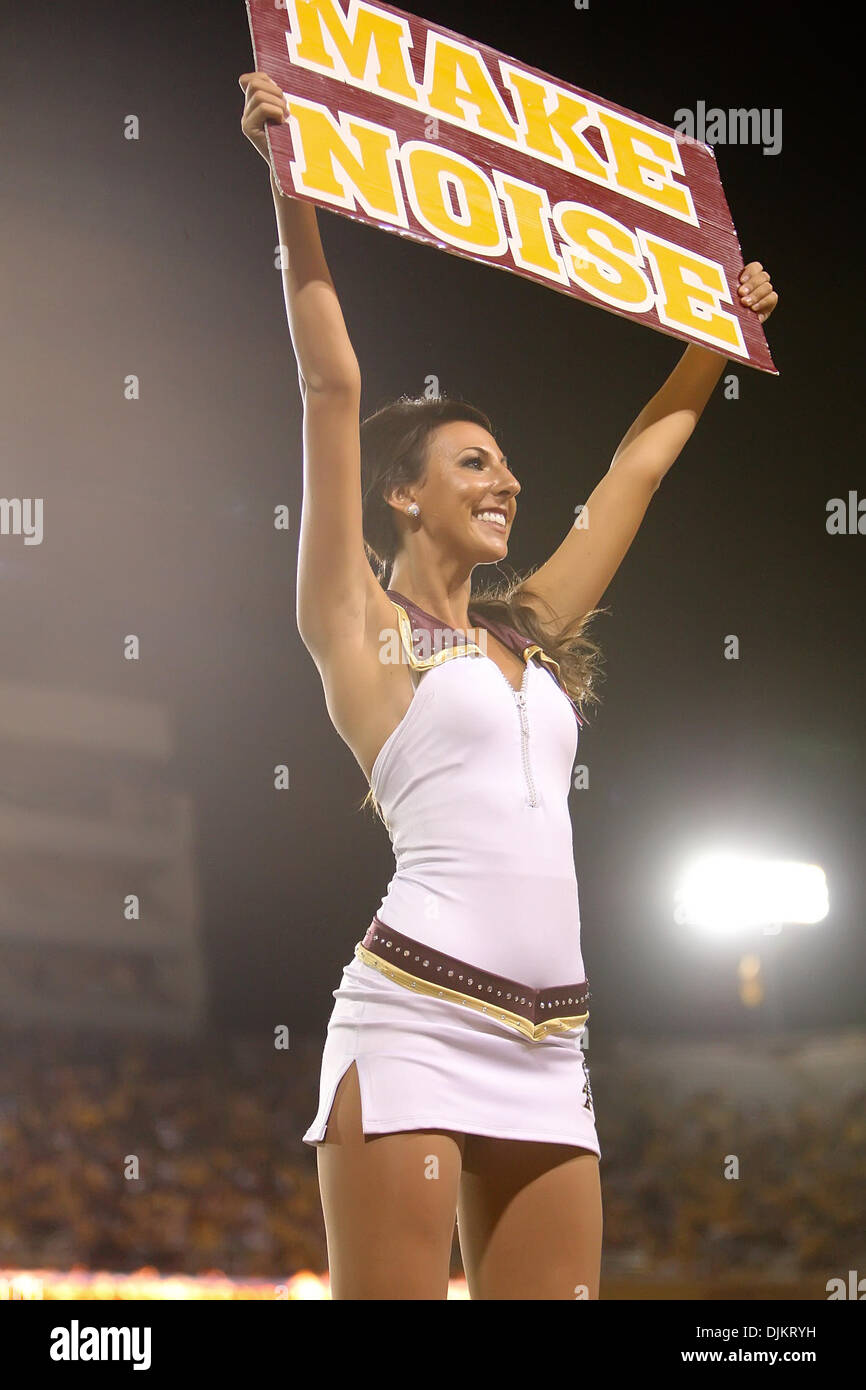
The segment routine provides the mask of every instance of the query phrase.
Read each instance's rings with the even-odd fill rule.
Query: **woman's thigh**
[[[417,1130],[364,1137],[357,1067],[353,1061],[337,1087],[324,1142],[317,1146],[319,1183],[327,1237],[331,1293],[333,1299],[445,1299],[447,1294],[464,1136],[445,1130]]]
[[[466,1134],[458,1201],[458,1229],[462,1257],[471,1299],[598,1299],[603,1221],[598,1156],[591,1151],[567,1145],[506,1140]]]

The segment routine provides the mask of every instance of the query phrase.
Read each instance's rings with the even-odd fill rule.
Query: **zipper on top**
[[[497,663],[493,662],[500,675],[508,686],[515,700],[517,706],[521,729],[521,750],[524,775],[529,795],[529,806],[537,807],[539,803],[532,773],[529,752],[529,730],[527,708],[526,686],[529,672],[529,661],[526,664],[520,691],[515,691],[513,685]]]

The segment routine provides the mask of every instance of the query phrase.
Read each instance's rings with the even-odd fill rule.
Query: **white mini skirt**
[[[318,1113],[302,1141],[312,1145],[323,1143],[337,1086],[353,1060],[357,1064],[364,1134],[377,1134],[414,1129],[442,1129],[510,1139],[559,1143],[583,1147],[600,1156],[588,1070],[581,1044],[585,1026],[534,1041],[479,1011],[452,1001],[417,994],[354,957],[344,969],[327,1030],[321,1069]]]

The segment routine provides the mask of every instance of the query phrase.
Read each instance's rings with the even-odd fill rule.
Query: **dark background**
[[[274,252],[276,226],[266,167],[241,134],[239,75],[254,65],[243,3],[20,5],[3,45],[5,337],[2,426],[5,495],[45,498],[44,544],[1,539],[0,653],[6,678],[162,700],[172,709],[179,740],[172,778],[195,797],[213,1023],[228,1030],[285,1022],[298,1031],[323,1029],[342,967],[380,902],[394,866],[385,829],[358,806],[367,788],[362,772],[329,723],[318,674],[295,629],[295,576],[301,496],[301,402]],[[580,738],[592,790],[571,794],[585,960],[594,995],[594,1036],[643,1030],[700,1035],[741,1026],[733,946],[709,950],[672,925],[671,898],[676,867],[693,851],[722,842],[823,865],[831,888],[831,916],[773,941],[789,1027],[860,1022],[866,997],[863,920],[863,537],[826,534],[827,499],[865,490],[860,415],[862,256],[853,249],[857,135],[845,112],[844,35],[827,5],[818,12],[735,3],[706,10],[674,4],[456,4],[425,2],[415,12],[670,127],[680,106],[783,108],[783,152],[719,145],[716,157],[746,261],[761,260],[781,297],[767,330],[779,377],[737,366],[740,400],[715,392],[693,437],[656,494],[640,533],[603,601],[613,610],[594,627],[607,657],[604,703]],[[607,467],[623,433],[681,356],[685,344],[542,287],[321,211],[324,246],[364,374],[364,414],[405,391],[420,395],[427,375],[486,410],[524,486],[508,564],[521,571],[548,556]],[[141,634],[143,660],[124,662],[120,643],[127,632]],[[125,374],[141,376],[141,401],[123,400]],[[276,763],[290,766],[291,791],[273,791]],[[273,508],[291,507],[291,532],[273,530]],[[740,660],[721,658],[726,634],[739,634]],[[140,116],[141,139],[122,138],[127,114]]]

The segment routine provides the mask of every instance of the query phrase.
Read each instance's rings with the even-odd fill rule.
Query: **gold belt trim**
[[[501,1006],[484,1003],[477,997],[433,983],[413,975],[372,952],[360,942],[355,947],[354,953],[357,958],[397,983],[424,995],[443,998],[470,1007],[510,1026],[531,1040],[536,1041],[552,1033],[562,1033],[582,1026],[587,1022],[589,1015],[588,1011],[578,1015],[551,1018],[537,1024]]]

